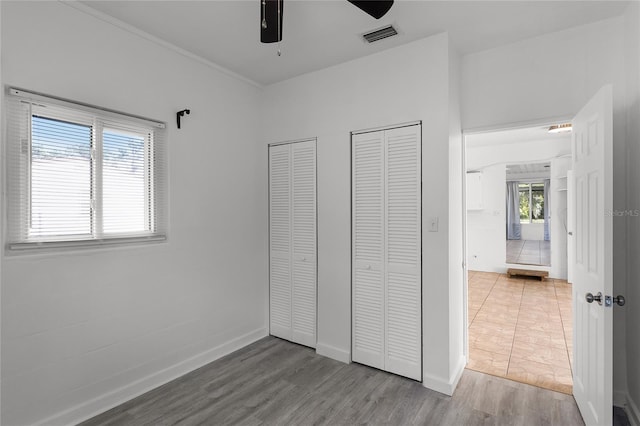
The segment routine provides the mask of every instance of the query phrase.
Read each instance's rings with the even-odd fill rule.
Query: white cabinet
[[[316,246],[316,140],[309,140],[300,142],[271,146],[269,150],[270,246],[270,334],[311,347],[316,347],[316,289],[317,283]]]
[[[421,125],[405,127],[352,135],[352,360],[417,380],[422,380],[421,314]]]

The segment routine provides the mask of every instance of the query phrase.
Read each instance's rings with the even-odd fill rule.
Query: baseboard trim
[[[618,390],[614,390],[613,393],[613,405],[616,407],[620,407],[624,408],[626,405],[628,398],[627,393],[623,391]]]
[[[450,396],[452,396],[457,386],[464,371],[467,361],[465,356],[462,356],[459,360],[448,380],[444,380],[440,378],[427,374],[423,374],[423,386],[430,389],[444,394]]]
[[[634,401],[626,394],[625,410],[630,422],[631,426],[640,426],[640,411],[638,407]]]
[[[350,352],[330,345],[319,342],[317,342],[316,347],[316,353],[322,356],[324,356],[347,364],[351,362],[351,356]]]
[[[452,395],[455,391],[467,364],[467,357],[463,354],[459,359],[456,367],[450,381],[452,385]]]
[[[245,334],[157,372],[119,388],[37,422],[38,425],[66,425],[77,424],[93,417],[158,387],[254,342],[268,335],[267,329],[261,328]]]

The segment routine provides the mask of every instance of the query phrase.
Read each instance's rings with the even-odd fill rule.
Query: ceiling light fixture
[[[572,131],[572,124],[570,123],[564,123],[562,124],[556,124],[549,127],[548,132],[549,133],[557,134],[560,133],[568,133]]]

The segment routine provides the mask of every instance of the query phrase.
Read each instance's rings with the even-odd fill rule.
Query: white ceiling
[[[447,30],[454,45],[463,55],[511,43],[531,37],[620,15],[628,3],[621,1],[515,1],[511,0],[493,1],[426,1],[397,0],[387,15],[377,21],[344,0],[284,0],[282,56],[278,57],[276,44],[260,44],[260,0],[202,1],[181,0],[177,1],[155,0],[100,1],[86,0],[82,3],[107,16],[114,18],[262,85],[267,85],[403,44]],[[369,45],[362,41],[361,34],[381,27],[392,23],[401,35]]]
[[[571,137],[571,133],[548,133],[549,126],[536,126],[532,127],[520,128],[465,135],[465,142],[468,147],[478,147],[522,143],[526,142],[555,141],[570,141]]]
[[[550,176],[550,162],[544,162],[542,163],[511,164],[506,166],[506,173],[507,179],[512,178],[517,178],[523,176]]]

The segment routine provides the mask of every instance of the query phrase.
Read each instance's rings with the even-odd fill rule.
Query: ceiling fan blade
[[[376,19],[383,17],[391,8],[394,2],[393,0],[348,0],[348,1],[368,14]]]
[[[260,35],[262,43],[272,43],[282,41],[283,13],[283,0],[260,0],[261,20]]]

